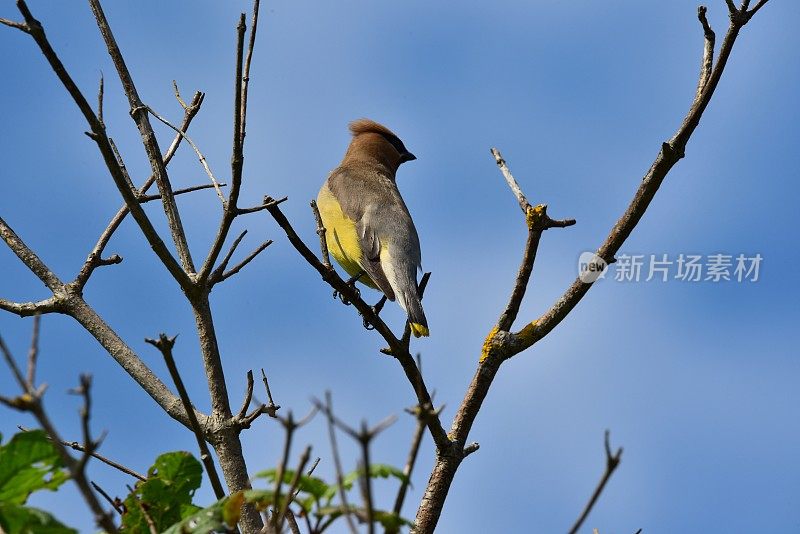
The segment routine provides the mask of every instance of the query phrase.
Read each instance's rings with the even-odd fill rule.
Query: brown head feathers
[[[397,135],[386,127],[370,119],[363,118],[350,122],[349,128],[354,137],[365,133],[376,133],[384,136],[397,138]]]
[[[417,158],[408,150],[396,134],[386,127],[370,119],[362,118],[350,123],[349,128],[353,135],[353,139],[344,160],[353,159],[361,159],[364,155],[374,159],[388,166],[394,172],[400,164]]]

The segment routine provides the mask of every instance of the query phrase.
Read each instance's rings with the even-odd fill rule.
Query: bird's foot
[[[375,305],[371,307],[377,317],[384,306],[388,298],[384,295]],[[363,318],[363,326],[368,330],[374,330],[375,327],[365,318]]]
[[[360,290],[356,287],[356,283],[365,273],[363,270],[356,275],[351,278],[345,283],[350,287],[354,293],[356,298],[360,298]],[[351,301],[342,293],[337,290],[333,290],[333,297],[334,299],[338,298],[344,304],[348,306],[351,305]]]

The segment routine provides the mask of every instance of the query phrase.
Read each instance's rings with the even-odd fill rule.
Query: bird
[[[339,166],[331,171],[318,194],[317,203],[329,250],[332,256],[351,277],[349,284],[358,282],[382,292],[388,300],[397,302],[407,315],[411,332],[416,337],[429,337],[428,323],[421,304],[416,275],[421,269],[421,252],[418,234],[412,218],[396,184],[396,172],[401,164],[417,159],[390,129],[370,119],[358,119],[349,124],[352,139]],[[377,307],[382,307],[383,298]]]

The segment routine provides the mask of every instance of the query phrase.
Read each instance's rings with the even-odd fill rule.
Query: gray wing
[[[380,263],[380,240],[374,228],[370,226],[369,221],[367,217],[363,217],[357,224],[357,228],[362,254],[361,266],[366,273],[391,302],[395,300],[395,294]]]
[[[374,169],[340,167],[333,171],[328,181],[330,188],[339,201],[345,216],[355,221],[362,253],[361,267],[390,300],[395,300],[395,292],[380,261],[381,243],[392,243],[393,257],[405,259],[401,268],[404,275],[409,275],[416,280],[416,270],[420,265],[420,247],[417,233],[406,206],[393,180]]]

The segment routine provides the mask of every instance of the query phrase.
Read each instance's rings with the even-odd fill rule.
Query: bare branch
[[[245,59],[242,79],[241,92],[240,114],[241,118],[240,135],[240,143],[243,147],[246,134],[246,120],[249,82],[250,78],[250,67],[254,49],[259,14],[260,0],[254,0],[250,34],[247,53]]]
[[[4,220],[0,216],[0,236],[14,253],[51,291],[56,292],[62,290],[63,286],[62,282],[22,240]]]
[[[185,272],[194,273],[194,268],[185,234],[158,143],[147,114],[146,109],[139,96],[135,85],[100,4],[99,0],[88,0],[95,17],[97,25],[104,40],[109,54],[114,64],[131,108],[130,113],[138,128],[158,187],[162,195],[162,203],[169,225],[170,230]]]
[[[295,422],[291,409],[286,418],[278,417],[277,418],[284,428],[284,444],[282,457],[276,473],[273,495],[273,502],[275,503],[274,512],[270,517],[270,524],[273,530],[277,533],[281,532],[281,527],[283,519],[281,509],[277,508],[280,502],[281,489],[283,481],[288,465],[294,433],[301,425]],[[291,490],[287,495],[291,496]]]
[[[268,398],[268,403],[267,407],[268,411],[271,417],[275,417],[275,414],[280,407],[274,403],[270,388],[268,382],[268,380],[263,368],[261,370],[262,378]]]
[[[99,121],[90,105],[69,74],[48,41],[41,25],[31,14],[24,0],[18,0],[17,6],[25,19],[31,35],[54,72],[62,83],[87,121],[106,165],[117,187],[151,247],[170,273],[185,290],[190,288],[191,282],[187,274],[175,260],[158,235],[152,224],[137,201],[135,195],[129,189],[117,163],[105,132],[105,128]],[[41,274],[34,270],[38,277]],[[21,258],[27,264],[26,258]]]
[[[101,71],[98,92],[98,107],[97,116],[100,123],[104,124],[103,114],[104,92],[104,78]]]
[[[143,503],[137,498],[135,498],[138,506],[148,526],[149,534],[159,534],[156,526],[152,518],[146,509]]]
[[[278,205],[288,200],[288,197],[284,197],[276,200],[269,197],[266,197],[261,205],[249,208],[237,208],[237,215],[241,215],[254,213],[262,211]]]
[[[272,240],[268,240],[260,245],[252,252],[239,263],[224,273],[221,277],[219,281],[223,281],[228,278],[236,274],[244,267],[254,259],[258,255],[270,245],[274,242]]]
[[[609,441],[610,437],[610,432],[606,429],[604,442],[606,461],[606,466],[605,471],[601,479],[591,497],[577,520],[570,530],[568,534],[576,534],[591,511],[611,476],[621,461],[622,447],[618,448],[616,452],[612,454]]]
[[[516,333],[504,332],[495,327],[487,337],[483,347],[481,361],[454,419],[449,435],[455,443],[465,443],[478,413],[502,362],[528,348],[545,336],[562,321],[585,295],[593,284],[582,281],[580,276],[544,315],[533,321]],[[741,27],[746,23],[747,19],[732,14],[728,30],[720,48],[719,56],[699,98],[694,100],[681,126],[669,142],[663,143],[660,152],[642,180],[632,201],[610,232],[604,243],[597,249],[596,256],[609,263],[613,262],[615,255],[641,219],[669,171],[684,155],[686,145],[714,93]],[[416,531],[420,533],[432,533],[437,523],[451,484],[464,455],[463,449],[438,456],[422,501],[416,515]],[[524,196],[516,195],[524,212],[529,212],[524,205]]]
[[[112,499],[109,494],[93,481],[90,481],[91,485],[115,510],[118,514],[122,515],[124,511],[122,507],[122,502],[118,498]]]
[[[35,383],[35,376],[39,347],[39,340],[41,316],[36,314],[33,318],[33,328],[30,347],[28,352],[26,380],[27,384],[32,385]]]
[[[242,213],[238,206],[238,202],[241,186],[244,157],[243,152],[244,143],[247,101],[247,94],[246,83],[243,89],[243,55],[245,26],[245,14],[242,12],[237,27],[237,39],[235,65],[233,142],[231,162],[231,188],[227,202],[223,202],[223,213],[218,230],[198,277],[201,284],[208,281],[235,218]],[[247,72],[249,77],[249,64],[253,51],[258,12],[258,2],[255,3],[253,17],[253,27],[248,55]]]
[[[31,33],[30,29],[27,24],[14,21],[4,18],[0,18],[0,24],[2,24],[9,27],[14,28],[29,34]]]
[[[146,480],[145,476],[129,468],[94,451],[88,451],[88,454],[102,462],[122,472],[142,481]],[[61,444],[74,450],[81,452],[87,453],[87,449],[76,441],[61,440]],[[31,431],[28,429],[20,426],[19,429],[24,432]]]
[[[358,530],[352,517],[350,512],[351,508],[348,503],[346,493],[344,486],[344,476],[339,452],[337,442],[335,428],[335,417],[333,411],[332,397],[330,391],[326,391],[326,400],[323,411],[327,416],[329,436],[336,473],[339,496],[341,500],[345,518],[349,527],[351,534],[358,534]]]
[[[422,405],[432,405],[431,398],[423,378],[407,348],[394,334],[381,318],[376,314],[372,307],[363,300],[353,287],[349,285],[337,274],[335,270],[325,266],[300,238],[277,204],[270,197],[266,197],[265,203],[270,214],[284,231],[290,242],[305,260],[321,275],[322,279],[354,305],[363,319],[373,326],[388,344],[388,350],[381,351],[389,354],[398,360],[416,393],[418,403]],[[439,450],[443,450],[449,447],[451,443],[438,417],[428,419],[428,427]]]
[[[24,376],[17,365],[11,352],[0,335],[0,351],[2,353],[7,365],[11,371],[20,388],[24,393],[31,389],[29,384],[25,380]]]
[[[427,425],[426,420],[430,415],[430,407],[416,406],[412,409],[405,410],[415,416],[417,423],[415,430],[412,436],[411,444],[406,463],[403,470],[405,477],[398,490],[393,509],[393,514],[400,515],[416,462],[424,434]],[[444,404],[436,410],[437,417],[444,408]],[[418,366],[421,370],[421,361],[418,356]]]
[[[759,1],[753,8],[753,9],[748,12],[747,13],[748,20],[758,12],[769,0],[759,0]]]
[[[173,86],[174,94],[180,106],[185,110],[189,107],[188,106],[181,96],[180,93],[176,80],[172,81]],[[181,130],[186,130],[183,128],[181,128]]]
[[[199,184],[197,185],[178,189],[173,191],[173,196],[178,196],[202,190],[211,189],[216,187],[215,184]],[[156,194],[140,196],[140,203],[145,203],[161,199],[162,195],[159,193]],[[220,187],[225,187],[227,184],[223,182],[216,185]]]
[[[218,267],[217,267],[209,278],[210,280],[214,280],[221,277],[234,253],[236,249],[240,243],[247,233],[247,231],[245,228],[234,241],[231,246],[228,252]]]
[[[738,11],[733,1],[734,0],[725,0],[731,15],[736,14]]]
[[[76,284],[80,287],[84,287],[95,267],[96,258],[100,257],[111,238],[130,211],[125,203],[117,212],[104,230],[90,253],[76,278]],[[199,111],[205,94],[196,91],[191,102],[188,106],[182,103],[185,110],[183,120],[180,127],[181,131],[186,131],[192,121]],[[137,191],[135,196],[140,203],[149,201],[149,197],[144,195],[155,182],[155,175],[151,175]],[[183,140],[181,135],[177,134],[163,157],[164,165],[168,165]],[[180,190],[174,194],[181,194]],[[160,193],[157,198],[161,198]]]
[[[59,301],[54,296],[37,302],[29,302],[21,303],[0,299],[0,310],[8,311],[22,317],[32,316],[40,314],[59,312],[63,312],[63,307]]]
[[[332,269],[332,267],[329,256],[329,251],[327,245],[326,234],[326,230],[322,222],[321,216],[316,201],[313,199],[310,203],[311,208],[315,218],[316,224],[316,232],[319,236],[322,262],[327,269]]]
[[[606,239],[598,249],[596,255],[607,262],[611,262],[617,252],[641,219],[669,171],[684,156],[686,144],[699,123],[701,116],[711,99],[724,69],[743,22],[733,17],[721,47],[718,59],[699,99],[694,101],[680,128],[668,142],[663,143],[660,152],[643,179],[633,199],[626,210],[614,226]],[[514,355],[529,347],[550,332],[572,310],[593,285],[578,278],[546,313],[510,337],[510,354]]]
[[[137,194],[137,190],[127,170],[127,168],[121,155],[112,137],[108,137],[108,142],[113,152],[121,173],[124,179],[128,189],[135,194]]]
[[[523,213],[527,216],[528,210],[531,206],[521,189],[519,185],[511,173],[505,161],[502,157],[500,153],[496,148],[492,148],[491,152],[495,158],[497,164],[506,181],[517,200]]]
[[[56,447],[58,453],[85,501],[94,515],[96,524],[110,534],[114,534],[118,531],[110,515],[105,511],[92,490],[85,473],[85,459],[78,461],[71,456],[63,445],[58,433],[44,410],[42,399],[46,385],[36,388],[33,383],[25,382],[20,369],[5,343],[0,339],[0,349],[8,366],[21,387],[22,395],[13,399],[7,399],[1,396],[0,401],[8,406],[17,410],[30,413],[34,416]],[[82,424],[88,447],[96,447],[97,443],[89,438],[88,423],[90,406],[87,387],[84,398],[86,403],[82,415]],[[83,376],[81,384],[86,385],[88,379]],[[37,326],[32,337],[38,336]],[[29,374],[35,377],[35,370]],[[19,2],[26,8],[23,1]]]
[[[80,413],[83,441],[82,447],[83,453],[78,465],[79,469],[83,471],[90,458],[100,445],[106,435],[103,435],[95,441],[91,436],[90,427],[91,407],[92,403],[91,398],[91,391],[92,377],[88,374],[81,374],[79,378],[80,382],[78,387],[70,391],[71,393],[82,396],[84,401]]]
[[[246,414],[251,402],[253,394],[254,385],[254,381],[253,374],[252,370],[248,370],[246,375],[247,379],[246,394],[242,406],[239,411],[237,416],[239,419],[244,418]]]
[[[246,113],[246,104],[243,100],[243,58],[244,36],[246,29],[245,14],[241,13],[236,30],[237,31],[234,92],[234,117],[231,166],[232,185],[228,203],[225,207],[226,212],[231,211],[231,215],[235,216],[235,210],[241,185],[244,156],[243,155],[243,143],[244,139],[243,128],[244,113]],[[228,217],[223,217],[223,227],[227,221]]]
[[[176,366],[172,352],[176,337],[170,338],[162,333],[158,339],[146,339],[145,341],[154,346],[161,352],[188,416],[201,454],[201,459],[205,467],[217,499],[223,499],[225,493],[216,470],[213,458],[206,442],[206,437],[195,415],[194,410],[187,392]]]
[[[182,136],[195,152],[207,175],[208,175],[217,194],[223,204],[225,203],[225,199],[220,187],[220,185],[210,168],[205,157],[194,142],[192,140],[186,133],[171,123],[166,119],[153,110],[150,106],[144,106],[146,110],[158,120],[178,133],[178,135]],[[163,191],[161,194],[163,200]]]
[[[706,17],[707,9],[705,6],[698,6],[698,17],[701,23],[704,33],[704,48],[700,74],[696,96],[696,100],[700,98],[703,90],[704,90],[711,75],[713,64],[713,59],[715,39],[715,34],[711,28]]]
[[[293,534],[301,534],[293,512],[288,507],[285,514],[286,521],[292,533]]]
[[[280,507],[280,511],[277,515],[277,532],[282,532],[283,523],[289,510],[289,507],[296,493],[306,465],[310,458],[311,450],[311,446],[307,446],[301,456],[299,462],[298,466],[295,470],[294,475],[290,484],[285,501]],[[274,502],[279,503],[279,494],[276,493]]]

